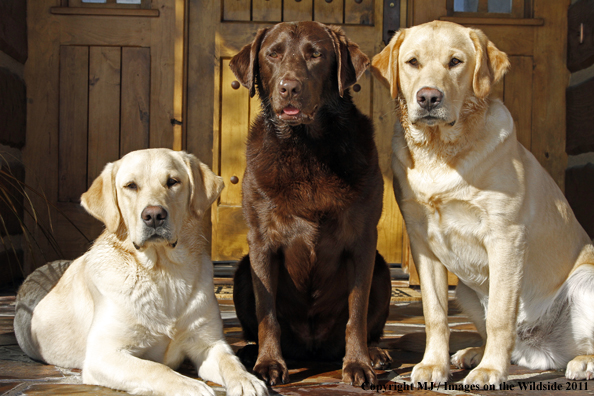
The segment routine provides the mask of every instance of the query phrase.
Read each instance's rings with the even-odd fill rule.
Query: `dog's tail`
[[[40,355],[38,346],[31,333],[31,321],[34,310],[37,305],[50,291],[57,283],[72,262],[69,260],[59,260],[48,263],[37,269],[30,275],[26,279],[19,289],[16,299],[16,308],[14,322],[14,331],[19,345],[24,352],[32,358],[38,360],[42,360]]]

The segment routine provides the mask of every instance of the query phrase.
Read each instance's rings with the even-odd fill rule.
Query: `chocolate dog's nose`
[[[284,98],[291,98],[299,95],[301,91],[301,84],[299,81],[290,79],[282,79],[279,83],[279,89],[280,95]]]
[[[443,98],[443,93],[437,89],[434,88],[424,87],[417,92],[416,98],[419,105],[424,109],[429,111],[438,106],[441,102]]]
[[[141,217],[144,222],[147,226],[152,228],[156,228],[160,226],[164,223],[167,218],[168,214],[164,208],[160,206],[148,206],[141,212]]]

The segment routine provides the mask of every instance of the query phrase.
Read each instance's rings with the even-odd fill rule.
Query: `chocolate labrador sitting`
[[[378,162],[372,122],[354,106],[348,88],[353,85],[369,65],[369,60],[356,44],[348,40],[341,29],[314,22],[280,24],[259,30],[253,42],[247,45],[232,59],[230,66],[239,81],[254,95],[257,90],[262,103],[262,111],[251,127],[247,143],[247,165],[243,181],[243,211],[249,227],[248,240],[250,251],[240,262],[234,280],[234,301],[246,340],[257,342],[259,349],[253,370],[272,385],[290,380],[284,357],[295,359],[335,360],[343,359],[343,381],[351,384],[376,383],[374,369],[389,364],[391,357],[381,349],[367,346],[380,338],[388,315],[391,287],[389,270],[383,258],[376,251],[377,225],[382,209],[383,181]]]

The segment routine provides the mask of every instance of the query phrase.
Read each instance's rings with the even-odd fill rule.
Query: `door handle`
[[[401,0],[384,0],[383,15],[383,27],[382,36],[384,44],[387,45],[394,34],[399,30],[400,26],[400,10]]]

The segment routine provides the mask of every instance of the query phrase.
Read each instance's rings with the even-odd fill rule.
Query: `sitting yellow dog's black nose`
[[[425,109],[429,111],[437,107],[441,102],[443,98],[443,93],[437,89],[433,88],[425,87],[418,91],[416,97],[417,101],[421,108]]]

